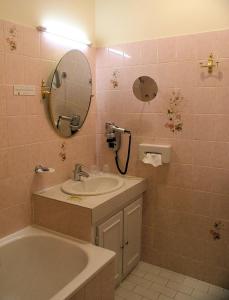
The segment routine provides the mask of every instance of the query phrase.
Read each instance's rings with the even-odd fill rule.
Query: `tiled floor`
[[[196,279],[155,266],[142,262],[137,266],[133,271],[121,284],[116,290],[115,300],[172,300],[170,299],[179,300],[229,300],[229,291]]]

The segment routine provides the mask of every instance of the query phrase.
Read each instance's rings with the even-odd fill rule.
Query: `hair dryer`
[[[125,174],[127,173],[129,160],[130,156],[131,142],[131,133],[130,131],[120,127],[111,122],[107,122],[105,125],[107,141],[109,148],[113,150],[115,153],[115,161],[119,172],[124,175]],[[127,157],[124,171],[122,171],[119,165],[119,161],[118,152],[120,150],[121,144],[121,135],[124,134],[128,134],[129,136],[129,140]]]

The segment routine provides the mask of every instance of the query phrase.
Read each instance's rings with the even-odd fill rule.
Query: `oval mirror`
[[[62,137],[70,137],[76,133],[82,126],[86,118],[90,106],[92,91],[92,83],[90,66],[87,59],[83,53],[77,50],[72,50],[65,54],[59,62],[54,72],[51,85],[51,93],[49,99],[49,110],[53,126]]]
[[[136,98],[144,102],[147,102],[152,100],[156,97],[158,92],[158,88],[157,84],[155,80],[148,76],[139,76],[135,81],[133,85],[133,92]]]

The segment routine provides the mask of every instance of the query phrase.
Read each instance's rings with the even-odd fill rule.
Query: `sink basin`
[[[62,189],[65,193],[73,195],[82,195],[89,196],[105,194],[111,192],[112,192],[120,188],[123,184],[123,179],[117,176],[107,175],[100,175],[102,176],[97,176],[86,178],[82,178],[82,180],[80,181],[69,180],[65,182],[62,186]]]

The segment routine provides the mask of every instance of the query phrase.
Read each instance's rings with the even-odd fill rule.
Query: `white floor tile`
[[[166,270],[161,271],[159,274],[161,277],[166,278],[179,283],[184,282],[184,281],[186,277],[184,275],[168,270],[164,269]]]
[[[193,297],[189,296],[182,293],[178,293],[174,299],[177,300],[197,300]]]
[[[129,291],[121,287],[119,287],[116,291],[116,295],[121,297],[126,300],[141,300],[142,297],[139,295],[131,291]]]
[[[200,291],[204,292],[208,292],[209,288],[210,288],[210,284],[207,283],[190,277],[186,277],[184,281],[184,284],[188,286],[192,287]]]
[[[194,290],[192,294],[192,297],[197,300],[219,300],[223,299],[215,295],[211,295],[208,293],[202,292],[198,290]]]
[[[133,272],[126,278],[116,290],[115,300],[191,300],[229,300],[229,290],[224,289],[207,283],[181,274],[142,262],[140,262]]]
[[[157,283],[162,285],[166,285],[168,283],[168,279],[163,278],[158,275],[153,274],[149,273],[148,273],[143,277],[146,279],[152,282]]]
[[[144,271],[138,269],[134,269],[132,272],[132,274],[140,277],[144,277],[147,273]]]
[[[145,272],[156,274],[159,274],[161,270],[161,268],[144,262],[139,262],[139,265],[138,263],[137,269],[142,271]]]
[[[229,291],[220,287],[214,286],[215,285],[210,285],[208,293],[211,295],[217,296],[222,299],[228,300],[229,298]]]
[[[132,290],[136,287],[136,284],[133,284],[132,282],[125,280],[120,284],[120,288],[121,286],[123,288],[131,291]]]
[[[192,295],[190,294],[192,293],[194,288],[183,284],[184,283],[180,283],[169,280],[169,281],[166,286],[172,289],[183,293],[188,295]]]
[[[127,281],[140,286],[143,287],[147,288],[151,286],[151,282],[143,278],[141,278],[137,276],[131,274],[131,275],[128,276],[126,280],[127,280]]]
[[[176,294],[176,291],[174,290],[159,284],[155,283],[153,283],[151,287],[153,287],[151,288],[159,292],[163,295],[173,298]]]
[[[148,299],[153,300],[157,300],[160,294],[160,293],[154,290],[150,289],[148,289],[137,286],[134,291],[136,293],[147,298]]]

